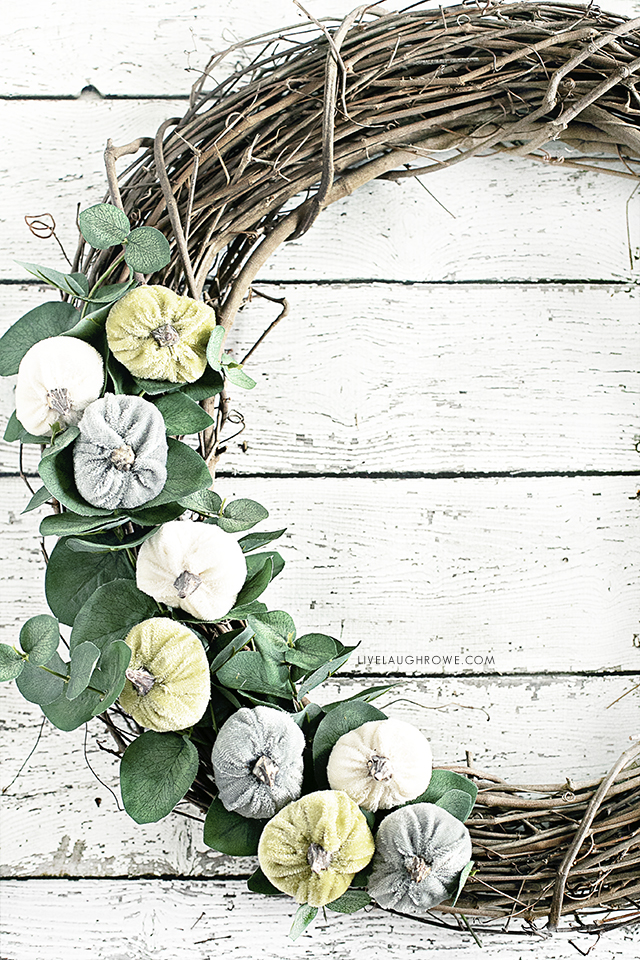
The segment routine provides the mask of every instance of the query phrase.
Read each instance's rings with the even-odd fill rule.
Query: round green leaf
[[[318,912],[318,908],[310,906],[307,904],[301,904],[297,909],[288,937],[292,940],[296,940],[314,920]]]
[[[68,302],[45,302],[20,318],[0,339],[0,375],[4,376],[17,374],[20,362],[31,346],[43,339],[60,335],[74,326],[79,318],[79,311]]]
[[[213,849],[232,856],[256,856],[259,840],[266,821],[246,818],[235,812],[226,810],[219,798],[215,798],[212,803],[207,813],[204,826],[204,842]]]
[[[57,650],[60,638],[58,621],[47,613],[30,618],[23,626],[20,633],[20,644],[25,653],[29,654],[29,662],[35,666],[47,663]]]
[[[125,642],[120,640],[115,640],[106,646],[102,652],[96,668],[89,684],[105,691],[98,704],[93,707],[91,716],[97,716],[109,708],[116,700],[122,691],[125,681],[125,672],[131,658],[131,650]]]
[[[132,628],[143,621],[159,615],[158,607],[152,598],[138,590],[133,579],[117,579],[104,584],[93,591],[75,618],[70,640],[71,650],[89,640],[102,650],[115,640],[123,640]],[[88,554],[83,557],[83,563],[94,559],[95,555]],[[97,556],[101,558],[122,556],[118,553]],[[80,565],[75,553],[76,564]]]
[[[158,506],[178,501],[199,490],[207,488],[211,485],[211,476],[204,460],[197,452],[185,444],[173,438],[169,437],[167,442],[168,446],[167,467],[167,480],[163,489],[158,495],[138,510],[127,511],[134,522],[138,522],[138,512],[149,511]]]
[[[198,751],[187,737],[172,733],[158,733],[149,731],[144,733],[128,746],[122,758],[120,769],[120,781],[123,804],[128,814],[139,824],[156,822],[169,814],[186,793],[195,778],[198,768]]]
[[[66,682],[62,677],[66,677],[68,665],[63,662],[56,652],[46,664],[46,669],[26,662],[24,670],[17,679],[16,683],[21,694],[26,700],[44,706],[64,697]],[[59,673],[63,676],[55,676]]]
[[[370,704],[362,701],[346,701],[343,705],[334,709],[322,719],[318,727],[313,742],[313,756],[314,768],[318,789],[328,788],[326,769],[330,753],[338,739],[343,735],[369,721],[386,719],[386,715]]]
[[[39,464],[38,469],[43,482],[52,495],[66,507],[75,513],[84,516],[110,516],[110,512],[89,504],[80,496],[75,483],[73,464],[73,453],[70,445],[64,449],[56,448],[55,443],[49,451],[45,451]],[[64,432],[68,435],[72,428]]]
[[[66,539],[60,539],[50,556],[45,575],[45,592],[50,609],[61,622],[71,626],[85,603],[95,595],[95,591],[103,585],[116,580],[121,583],[125,580],[133,585],[134,572],[128,556],[123,552],[87,554],[80,559],[77,553],[69,548]]]
[[[148,274],[158,271],[169,263],[171,256],[169,243],[162,233],[154,228],[144,226],[135,229],[128,235],[126,244],[125,261],[133,270],[144,274]]]
[[[100,650],[90,641],[86,641],[75,647],[72,652],[69,670],[69,680],[65,692],[67,699],[73,700],[83,692],[88,685],[95,667],[100,656]]]
[[[210,367],[216,371],[220,371],[222,367],[220,356],[222,345],[226,335],[226,329],[221,325],[217,325],[212,332],[207,345],[206,354],[207,361]]]
[[[455,789],[447,791],[437,802],[436,805],[444,809],[459,820],[464,823],[471,812],[474,802],[466,791]]]
[[[130,223],[125,213],[113,205],[101,203],[93,206],[81,212],[78,219],[79,228],[86,241],[95,249],[102,250],[121,243],[129,236],[131,228]]]
[[[0,682],[16,679],[22,673],[27,661],[12,647],[1,642],[0,647]]]
[[[371,903],[371,899],[365,891],[348,889],[347,891],[335,900],[326,904],[326,908],[339,913],[348,914],[356,912]]]
[[[166,431],[170,436],[187,435],[200,432],[213,424],[213,419],[194,401],[180,392],[163,395],[153,402],[160,411],[165,421]]]

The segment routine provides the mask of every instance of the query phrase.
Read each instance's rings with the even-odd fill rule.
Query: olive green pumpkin
[[[416,803],[402,807],[386,816],[382,822],[376,835],[376,849],[368,889],[371,896],[381,907],[411,914],[422,914],[452,895],[461,872],[471,858],[472,847],[468,829],[450,813],[437,805],[426,803]]]
[[[206,350],[209,338],[216,324],[215,311],[203,303],[192,298],[178,295],[165,286],[138,286],[114,305],[107,318],[106,329],[109,347],[113,354],[131,373],[140,378],[183,383],[193,382],[201,377],[207,365]]]
[[[191,726],[203,716],[210,698],[210,678],[209,667],[203,645],[197,636],[184,625],[168,618],[157,617],[146,620],[134,627],[124,639],[132,651],[124,688],[119,698],[121,708],[144,727],[159,732],[182,730]]]
[[[359,806],[374,812],[380,809],[388,809],[416,798],[427,789],[432,773],[432,755],[429,742],[415,726],[400,720],[390,718],[367,722],[341,736],[332,749],[327,766],[327,777],[332,788],[345,791]]]
[[[138,507],[148,502],[161,492],[166,482],[167,443],[164,420],[158,408],[141,397],[107,394],[86,407],[79,425],[80,435],[75,444],[73,454],[75,483],[80,493],[90,504],[109,510]]]
[[[258,855],[261,869],[275,887],[294,898],[299,903],[306,903],[314,907],[322,906],[340,897],[349,886],[354,876],[368,864],[374,852],[373,836],[362,813],[357,806],[344,792],[328,790],[308,794],[284,807],[264,828],[259,842]]]

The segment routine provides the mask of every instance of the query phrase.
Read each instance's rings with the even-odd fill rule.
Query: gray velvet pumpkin
[[[451,896],[461,872],[471,858],[471,842],[469,832],[464,824],[442,808],[430,803],[417,803],[401,807],[384,818],[375,837],[376,848],[368,889],[370,895],[381,907],[411,914],[421,914]]]
[[[301,794],[305,738],[299,727],[288,714],[269,707],[259,706],[254,708],[241,708],[224,723],[218,734],[212,750],[212,765],[220,799],[226,809],[249,818],[270,818]]]
[[[80,434],[74,446],[74,472],[76,485],[80,493],[90,504],[109,510],[138,507],[153,499],[162,489],[166,481],[167,445],[164,420],[157,407],[140,397],[107,394],[87,406],[79,424]]]

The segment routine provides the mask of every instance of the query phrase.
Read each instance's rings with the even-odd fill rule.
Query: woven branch
[[[308,23],[253,39],[213,58],[194,88],[186,115],[164,122],[154,140],[140,139],[125,147],[107,146],[106,157],[110,197],[136,224],[154,225],[171,239],[172,258],[165,270],[149,279],[211,302],[227,332],[261,267],[281,244],[306,232],[322,209],[375,178],[395,180],[436,171],[482,154],[522,155],[557,163],[540,148],[559,139],[585,153],[602,153],[597,168],[636,180],[640,179],[640,97],[635,80],[640,72],[640,23],[585,5],[551,2],[485,2],[433,10],[416,5],[391,15],[374,7],[360,7],[343,22]],[[516,786],[465,767],[456,769],[479,780],[480,792],[470,825],[477,868],[457,906],[440,911],[489,918],[549,918],[552,928],[571,913],[575,929],[592,929],[579,918],[582,911],[629,906],[631,921],[640,918],[640,745],[627,751],[606,778],[582,785]],[[200,750],[200,771],[187,799],[206,811],[215,792],[207,749]],[[202,440],[203,454],[215,462],[217,441],[229,407],[224,394],[213,413],[217,423]],[[115,707],[107,718],[120,752],[136,734]],[[95,279],[108,263],[114,252],[82,251],[75,257]],[[218,84],[211,81],[230,53],[240,61]],[[116,177],[115,160],[143,150],[121,177]],[[584,156],[563,160],[566,166],[583,166]]]

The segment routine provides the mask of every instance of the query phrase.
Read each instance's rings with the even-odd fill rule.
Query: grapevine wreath
[[[370,904],[456,929],[467,918],[546,920],[548,928],[596,931],[637,920],[640,891],[640,743],[629,748],[604,778],[582,783],[519,786],[468,765],[432,770],[430,744],[416,728],[387,716],[371,702],[388,688],[377,687],[321,708],[307,696],[345,662],[352,650],[329,636],[297,633],[292,618],[258,600],[283,563],[272,543],[284,532],[253,529],[269,515],[255,500],[224,501],[212,488],[223,428],[230,415],[225,383],[251,389],[256,384],[223,344],[260,268],[281,244],[304,235],[324,208],[375,178],[400,181],[495,151],[549,162],[544,146],[559,139],[578,149],[563,160],[565,166],[593,166],[637,181],[640,152],[640,21],[603,13],[597,7],[556,2],[487,2],[434,9],[415,4],[396,14],[361,5],[341,22],[314,20],[230,48],[239,62],[220,84],[209,79],[224,57],[214,57],[194,87],[186,115],[163,122],[155,138],[105,150],[109,196],[79,214],[80,240],[70,274],[27,263],[25,268],[63,294],[20,318],[2,339],[1,373],[17,374],[16,407],[5,437],[41,446],[40,479],[26,510],[50,503],[39,533],[59,537],[48,559],[45,587],[51,612],[27,620],[14,647],[0,646],[0,678],[12,681],[61,730],[71,730],[97,716],[114,737],[125,809],[139,824],[159,820],[185,799],[203,811],[205,843],[225,853],[260,857],[250,890],[295,898],[294,938],[323,907],[349,914]],[[115,174],[118,158],[136,156],[122,176]]]

